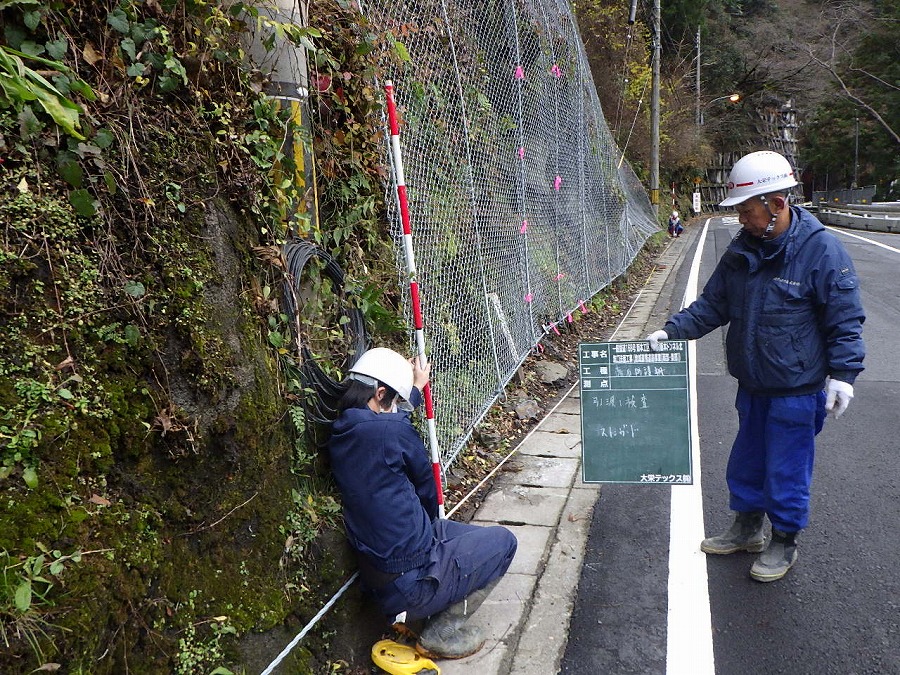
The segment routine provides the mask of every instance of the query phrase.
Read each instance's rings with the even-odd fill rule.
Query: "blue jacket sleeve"
[[[668,319],[664,327],[669,339],[698,339],[715,329],[728,323],[729,319],[728,303],[725,277],[726,269],[729,265],[726,259],[727,253],[719,262],[700,296],[690,305]]]
[[[828,363],[828,373],[832,378],[852,384],[864,367],[865,346],[862,337],[862,327],[865,317],[860,298],[858,278],[849,255],[842,248],[825,253],[835,262],[821,266],[825,270],[816,281],[816,291],[820,308],[819,315],[820,329],[824,337]]]

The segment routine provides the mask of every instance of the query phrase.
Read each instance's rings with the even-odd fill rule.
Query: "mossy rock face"
[[[255,26],[253,7],[109,0],[97,3],[6,3],[0,11],[7,47],[41,55],[65,104],[68,124],[29,97],[4,101],[0,113],[0,489],[0,622],[10,644],[0,651],[0,673],[25,673],[51,662],[72,673],[206,673],[221,665],[243,672],[238,638],[288,633],[320,609],[356,567],[346,553],[333,486],[312,450],[299,441],[306,423],[292,337],[278,291],[285,277],[277,253],[288,229],[327,248],[347,272],[363,270],[371,315],[390,332],[398,330],[396,274],[383,208],[379,102],[370,93],[376,55],[359,49],[358,15],[333,1],[317,10],[322,29],[315,48],[337,75],[359,73],[340,88],[343,102],[329,94],[311,106],[329,114],[328,129],[313,132],[335,150],[317,161],[320,186],[284,179],[304,172],[292,152],[313,141],[288,110],[265,95],[257,64],[248,63],[245,39]],[[339,364],[345,336],[329,325],[343,299],[310,265],[300,323],[311,351]],[[340,631],[328,619],[291,656],[296,672],[332,672],[332,637]],[[276,638],[273,652],[257,654],[262,666],[284,646]],[[343,143],[333,145],[333,129],[342,129]],[[18,593],[30,583],[35,594]]]
[[[26,613],[4,612],[1,619],[12,630],[11,649],[0,654],[0,672],[29,672],[47,659],[65,664],[69,672],[112,673],[172,673],[188,626],[197,646],[214,637],[203,632],[212,616],[239,631],[263,630],[279,623],[291,609],[279,568],[284,546],[283,523],[291,507],[293,433],[286,423],[278,370],[245,290],[258,270],[248,254],[257,243],[253,230],[225,201],[207,199],[197,224],[154,233],[172,245],[164,260],[152,261],[153,275],[131,273],[148,288],[170,288],[158,296],[151,321],[141,325],[129,307],[107,310],[102,321],[71,322],[53,306],[48,283],[64,294],[77,294],[83,307],[103,306],[104,287],[84,282],[100,265],[75,217],[48,184],[46,208],[34,194],[14,215],[22,231],[42,212],[56,213],[57,244],[76,265],[80,281],[50,277],[49,267],[6,255],[0,262],[0,281],[14,297],[3,306],[17,313],[15,344],[7,340],[0,350],[0,397],[8,411],[23,401],[23,381],[34,382],[31,402],[40,434],[30,451],[38,484],[26,487],[20,467],[3,479],[4,499],[0,501],[0,546],[18,560],[40,555],[41,547],[66,553],[86,552],[52,579],[56,584],[45,605],[33,607],[46,622],[42,659],[33,653],[22,630]],[[91,374],[67,385],[79,397],[78,384],[90,383],[98,397],[80,409],[52,396],[63,377],[42,388],[43,363],[65,363],[66,354],[45,343],[47,335],[66,335],[72,372]],[[52,320],[65,326],[46,331]],[[124,329],[138,325],[137,335]]]

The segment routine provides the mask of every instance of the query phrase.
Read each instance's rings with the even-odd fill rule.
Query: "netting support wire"
[[[486,271],[484,265],[483,248],[479,214],[475,192],[475,183],[469,125],[465,99],[465,92],[463,87],[451,22],[445,0],[441,0],[441,7],[446,28],[458,91],[460,106],[460,114],[463,127],[463,138],[465,146],[473,226],[477,244],[477,252],[484,302],[485,318],[490,338],[495,365],[495,371],[497,379],[497,391],[502,392],[505,385],[501,370],[496,338],[494,333]]]
[[[593,289],[589,276],[589,270],[588,229],[586,205],[587,200],[585,168],[586,164],[586,154],[585,147],[588,142],[588,134],[584,132],[579,140],[579,165],[582,169],[579,173],[581,198],[580,200],[581,212],[583,263],[584,272],[583,283],[585,294],[589,296]],[[578,81],[579,120],[582,128],[587,129],[585,102],[587,93],[584,64],[576,53],[576,62],[578,69],[579,83]],[[570,13],[569,17],[571,33],[576,36],[580,35],[575,19],[574,13]]]
[[[424,368],[427,364],[424,334],[424,329],[412,239],[411,226],[399,133],[399,126],[392,80],[385,80],[385,90],[390,130],[391,153],[394,167],[403,233],[402,238],[410,292],[411,306],[415,329],[415,337],[420,365]],[[439,518],[445,517],[439,448],[430,382],[426,382],[423,392],[432,466],[437,495]]]
[[[649,81],[645,80],[639,100],[635,111],[635,115],[633,120],[625,143],[621,150],[621,156],[618,163],[618,167],[620,168],[625,159],[625,154],[636,124],[644,99],[648,82]]]
[[[562,276],[560,246],[560,240],[561,234],[559,224],[560,198],[560,189],[561,185],[557,179],[554,185],[553,212],[553,225],[555,244],[556,283],[557,297],[557,320],[549,322],[551,327],[555,326],[557,322],[561,321],[565,312],[562,294]],[[559,108],[559,76],[551,80],[553,84],[554,106],[553,110],[554,132],[554,172],[556,176],[560,177],[560,146],[559,133],[560,129]],[[550,36],[553,35],[543,0],[539,4],[544,22],[547,36],[551,60],[554,65],[558,65],[556,53]]]
[[[522,223],[520,230],[522,234],[522,265],[524,274],[525,290],[524,299],[526,303],[529,319],[528,326],[531,338],[529,343],[533,345],[538,341],[535,331],[535,324],[532,285],[529,260],[529,244],[527,227],[526,192],[526,160],[527,152],[525,138],[522,89],[524,80],[524,73],[522,78],[515,77],[517,98],[519,148],[517,152],[520,172],[519,191],[520,212]],[[515,2],[509,2],[512,21],[511,30],[514,40],[515,48],[516,68],[521,67],[521,48],[519,39],[518,16],[516,9]]]

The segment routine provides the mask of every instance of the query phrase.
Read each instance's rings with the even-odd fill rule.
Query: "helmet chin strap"
[[[769,238],[775,227],[778,213],[772,214],[771,210],[769,207],[769,202],[765,196],[761,194],[760,198],[763,203],[766,207],[770,215],[770,220],[762,236],[765,239]]]

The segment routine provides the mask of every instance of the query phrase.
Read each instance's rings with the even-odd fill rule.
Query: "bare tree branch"
[[[824,61],[819,58],[810,50],[810,55],[815,62],[821,67],[830,73],[840,86],[846,97],[853,101],[862,108],[869,112],[870,115],[878,121],[881,125],[894,139],[900,145],[900,136],[882,117],[874,108],[856,95],[851,91],[833,65]]]

